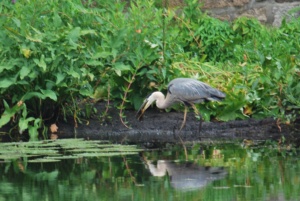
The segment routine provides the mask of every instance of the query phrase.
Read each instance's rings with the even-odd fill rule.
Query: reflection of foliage
[[[166,200],[173,198],[172,200],[243,200],[247,201],[258,200],[271,200],[275,197],[282,196],[287,200],[299,200],[300,180],[299,174],[300,168],[300,163],[297,159],[297,152],[280,149],[276,143],[270,143],[258,147],[254,146],[245,148],[235,144],[222,143],[224,144],[196,144],[188,150],[189,161],[201,166],[224,166],[228,173],[225,179],[213,181],[205,187],[195,191],[176,191],[170,185],[168,176],[160,178],[151,176],[138,155],[106,157],[86,157],[75,159],[65,159],[60,162],[26,163],[25,159],[9,161],[0,165],[1,178],[0,183],[0,198],[10,200],[23,200],[30,199],[49,200],[83,200],[87,199],[100,200],[139,200]],[[182,147],[178,146],[173,149],[143,152],[143,156],[154,161],[161,160],[171,160],[177,163],[185,162],[185,154]]]
[[[9,200],[26,200],[30,199],[49,200],[100,200],[120,200],[119,198],[127,197],[132,195],[132,179],[126,171],[125,164],[123,161],[125,157],[116,156],[114,157],[95,157],[76,159],[65,159],[63,163],[56,162],[32,163],[28,163],[25,171],[20,173],[17,163],[2,163],[0,166],[0,171],[2,175],[0,182],[0,199]],[[139,164],[129,168],[134,168],[134,170],[143,169],[143,165]],[[141,175],[147,175],[146,171],[145,174],[135,175],[138,181],[142,182]],[[129,160],[139,160],[138,156],[132,156]],[[18,173],[18,177],[14,175]]]

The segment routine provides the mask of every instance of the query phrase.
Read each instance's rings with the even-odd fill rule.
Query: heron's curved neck
[[[164,109],[168,107],[169,106],[168,102],[165,98],[164,94],[158,91],[153,93],[152,92],[153,99],[156,100],[156,106],[161,109]]]

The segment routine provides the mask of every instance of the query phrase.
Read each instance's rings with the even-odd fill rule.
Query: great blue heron
[[[205,101],[220,101],[224,99],[226,95],[220,91],[212,87],[207,84],[202,82],[195,79],[187,78],[177,78],[173,80],[168,84],[168,92],[165,99],[164,94],[159,91],[154,92],[144,100],[144,101],[137,113],[138,120],[140,120],[147,108],[156,100],[156,106],[161,109],[165,109],[175,103],[183,103],[185,106],[184,116],[182,124],[179,131],[181,131],[184,126],[186,121],[186,117],[188,109],[188,106],[192,106],[197,116],[200,114],[194,104],[199,103]],[[201,121],[200,126],[201,128]]]

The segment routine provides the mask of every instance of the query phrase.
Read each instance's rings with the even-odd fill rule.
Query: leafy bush
[[[76,125],[81,119],[90,117],[91,113],[89,106],[82,106],[91,98],[95,100],[113,100],[120,111],[120,117],[124,124],[128,126],[123,111],[127,108],[138,108],[149,91],[165,89],[166,84],[175,77],[196,77],[226,92],[228,96],[224,102],[197,106],[203,111],[205,119],[209,120],[212,116],[224,121],[240,118],[272,116],[283,120],[288,112],[292,120],[299,108],[299,20],[284,22],[280,28],[267,28],[254,19],[240,18],[231,24],[210,17],[201,11],[196,1],[187,1],[186,6],[179,10],[156,7],[153,1],[136,0],[126,4],[122,1],[115,2],[110,0],[96,1],[53,1],[47,2],[19,0],[15,3],[6,1],[0,3],[0,23],[2,28],[0,32],[0,86],[1,110],[0,127],[8,124],[20,133],[28,130],[31,140],[37,139],[40,132],[47,138],[47,126],[62,117],[65,121],[71,116]]]
[[[82,19],[78,18],[80,14],[73,3],[64,2],[62,7],[59,2],[53,1],[45,5],[43,2],[32,1],[26,5],[24,0],[13,5],[8,3],[2,3],[2,10],[7,12],[7,15],[2,15],[2,27],[5,27],[1,33],[1,78],[0,82],[1,88],[1,97],[4,101],[5,109],[5,113],[10,111],[10,113],[2,116],[0,124],[2,126],[8,123],[12,117],[21,119],[15,121],[18,125],[20,134],[28,127],[31,139],[37,139],[38,134],[37,130],[42,127],[44,122],[48,120],[53,121],[58,118],[59,111],[63,110],[65,114],[76,113],[68,110],[76,110],[77,98],[83,97],[92,96],[93,92],[92,82],[96,79],[93,73],[97,70],[94,66],[88,65],[87,56],[91,54],[90,43],[97,34]],[[74,17],[68,16],[67,12],[77,13]],[[17,105],[13,109],[9,110],[9,106]],[[22,110],[22,116],[18,115]],[[34,120],[34,124],[30,123]]]

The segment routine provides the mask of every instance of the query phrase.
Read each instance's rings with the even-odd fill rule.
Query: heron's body
[[[138,112],[138,119],[140,119],[147,108],[156,100],[156,106],[161,109],[165,109],[175,103],[182,103],[186,106],[184,116],[184,120],[180,129],[181,130],[185,123],[187,110],[187,106],[192,106],[197,113],[199,113],[194,105],[195,103],[199,103],[205,101],[220,101],[224,99],[226,95],[220,91],[212,87],[207,84],[194,79],[188,78],[178,78],[171,81],[168,85],[168,92],[165,98],[164,94],[158,91],[153,93],[146,99],[141,107]]]
[[[168,86],[168,91],[167,95],[166,100],[172,100],[174,104],[176,102],[181,102],[185,104],[186,105],[191,105],[194,103],[199,103],[205,101],[219,101],[225,98],[225,94],[214,88],[213,88],[205,83],[199,81],[194,79],[188,78],[178,78],[171,81]]]

